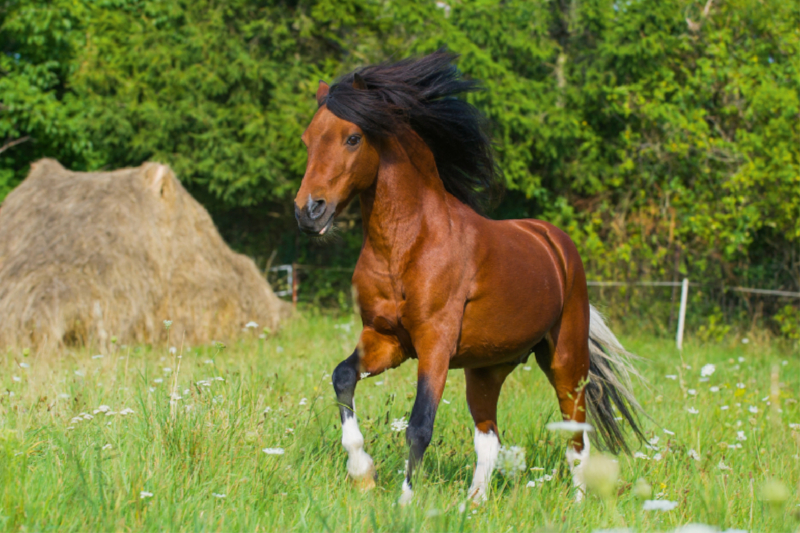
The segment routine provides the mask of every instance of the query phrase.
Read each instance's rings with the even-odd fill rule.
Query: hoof
[[[368,492],[376,487],[375,477],[375,473],[372,472],[368,474],[359,478],[354,478],[353,481],[354,486],[361,490],[363,492]]]

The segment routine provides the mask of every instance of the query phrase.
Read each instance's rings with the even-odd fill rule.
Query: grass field
[[[464,397],[464,380],[461,371],[451,371],[435,430],[412,506],[396,507],[407,452],[403,433],[392,431],[392,421],[409,415],[415,389],[416,362],[360,383],[356,395],[361,428],[378,470],[378,488],[364,495],[348,483],[330,372],[353,349],[359,331],[353,316],[329,316],[307,311],[279,333],[260,340],[254,329],[230,346],[183,346],[174,339],[175,355],[166,348],[121,347],[109,354],[75,351],[57,357],[11,352],[0,358],[0,529],[12,531],[167,531],[583,531],[630,528],[637,531],[667,531],[692,522],[750,531],[797,531],[800,526],[800,425],[800,381],[800,357],[772,342],[732,338],[721,344],[699,346],[689,338],[681,360],[671,341],[622,335],[627,346],[648,360],[639,365],[651,388],[636,386],[639,397],[657,423],[644,422],[653,450],[641,445],[639,457],[619,457],[620,477],[616,496],[604,501],[594,496],[576,505],[564,459],[564,435],[548,433],[544,424],[557,418],[555,395],[536,365],[518,368],[508,379],[501,398],[499,421],[504,444],[525,446],[528,471],[514,480],[496,474],[490,499],[480,507],[463,506],[474,465],[473,428]],[[645,511],[631,488],[641,477],[652,486],[652,498],[678,502],[672,511]],[[774,477],[788,490],[788,501],[771,506],[762,501],[764,481]],[[701,368],[713,363],[715,371],[701,382]],[[264,453],[266,448],[283,448],[283,455]]]

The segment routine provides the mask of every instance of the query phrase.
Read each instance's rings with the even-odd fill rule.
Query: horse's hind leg
[[[588,339],[589,323],[588,304],[585,317],[577,300],[573,300],[571,305],[567,305],[561,318],[545,340],[548,341],[546,346],[538,346],[535,350],[537,362],[544,372],[555,389],[563,419],[582,423],[586,422],[586,401],[584,389],[587,382],[590,363]],[[574,484],[577,488],[576,499],[581,500],[584,492],[583,467],[589,454],[589,442],[585,432],[578,432],[573,435],[571,445],[567,450],[567,460],[572,472]]]
[[[348,453],[347,471],[351,478],[365,489],[374,487],[375,470],[373,460],[364,450],[364,440],[356,418],[354,397],[356,384],[361,378],[379,374],[388,369],[398,366],[404,359],[402,350],[397,339],[379,334],[372,330],[366,328],[361,335],[359,346],[352,355],[340,363],[333,372],[332,380],[340,410],[342,426],[342,444]]]
[[[499,434],[497,426],[497,403],[502,385],[507,376],[516,366],[512,364],[507,364],[490,367],[474,369],[465,369],[467,401],[475,424],[475,449],[477,456],[477,462],[472,483],[468,495],[476,502],[485,501],[488,487],[500,447]]]

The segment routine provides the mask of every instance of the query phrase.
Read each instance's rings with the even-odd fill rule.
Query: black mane
[[[464,79],[452,62],[459,56],[439,50],[427,56],[365,67],[345,75],[330,87],[328,95],[319,102],[340,118],[356,124],[371,138],[384,138],[397,135],[405,128],[411,127],[426,143],[433,153],[439,174],[446,190],[462,202],[479,212],[483,206],[490,204],[500,187],[500,174],[494,162],[492,144],[485,118],[475,107],[455,96],[480,89],[477,82]],[[366,89],[354,88],[354,80],[358,80],[356,84]]]

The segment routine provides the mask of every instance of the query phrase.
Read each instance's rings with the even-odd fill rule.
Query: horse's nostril
[[[326,203],[324,199],[309,201],[308,208],[308,216],[313,220],[320,218],[325,211]]]

